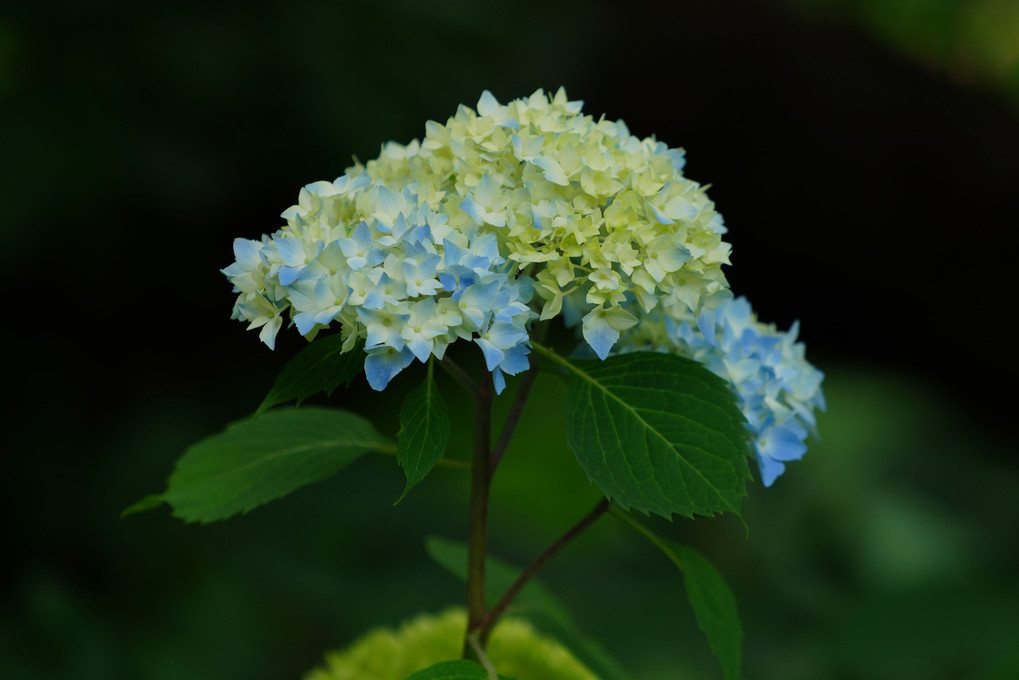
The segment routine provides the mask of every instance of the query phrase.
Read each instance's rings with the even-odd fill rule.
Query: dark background
[[[0,224],[4,239],[4,455],[0,475],[6,556],[0,563],[0,675],[12,678],[295,678],[365,629],[460,601],[460,585],[428,562],[420,543],[427,533],[463,536],[464,478],[442,470],[396,508],[403,475],[391,460],[365,460],[341,476],[239,519],[206,527],[186,526],[161,511],[120,521],[118,511],[146,493],[157,492],[185,446],[254,410],[282,365],[304,342],[286,332],[272,353],[229,317],[233,295],[218,269],[231,262],[231,239],[274,231],[303,184],[341,175],[353,154],[367,161],[387,139],[407,142],[489,89],[502,101],[562,86],[592,114],[625,119],[633,133],[687,148],[687,176],[705,184],[730,228],[732,287],[783,329],[798,317],[811,359],[825,371],[830,410],[821,422],[822,440],[770,490],[753,483],[745,511],[749,536],[736,518],[658,525],[662,533],[700,547],[727,575],[744,614],[747,678],[1010,678],[1019,676],[1017,482],[1011,388],[1019,377],[1011,328],[1019,145],[1019,12],[1008,0],[629,2],[302,2],[285,3],[22,3],[0,9]],[[670,564],[607,519],[549,567],[545,582],[571,606],[582,625],[640,677],[718,678]],[[511,450],[493,501],[493,552],[523,564],[585,511],[594,495],[541,407],[562,397],[554,383],[541,383],[524,425],[536,433]],[[344,398],[372,412],[381,429],[396,431],[396,412],[361,386]]]

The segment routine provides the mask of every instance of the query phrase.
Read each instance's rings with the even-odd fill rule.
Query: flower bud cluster
[[[753,437],[757,460],[763,484],[769,487],[783,471],[787,462],[800,459],[807,450],[805,440],[816,428],[815,410],[824,410],[825,403],[821,385],[823,374],[805,359],[805,345],[797,341],[798,321],[786,332],[779,332],[774,326],[759,322],[746,299],[741,297],[723,303],[714,309],[703,309],[699,315],[687,314],[671,316],[656,312],[641,320],[619,343],[619,351],[649,350],[675,353],[699,361],[714,373],[729,382],[739,397],[741,408]]]
[[[582,115],[581,102],[569,101],[562,90],[550,97],[541,91],[503,106],[485,91],[475,110],[462,106],[445,125],[429,121],[423,141],[385,145],[377,159],[351,168],[334,182],[317,182],[302,188],[298,203],[283,213],[286,224],[271,236],[234,241],[235,262],[224,270],[238,294],[232,317],[247,322],[271,348],[286,316],[305,338],[337,322],[348,351],[364,340],[366,377],[378,391],[415,359],[442,358],[449,344],[460,338],[478,344],[500,392],[505,383],[504,374],[516,374],[528,367],[528,329],[532,320],[558,317],[582,324],[583,337],[598,356],[605,359],[623,332],[637,324],[637,313],[695,314],[730,297],[721,266],[728,263],[729,245],[720,239],[726,230],[702,186],[683,177],[684,151],[631,135],[624,124]]]

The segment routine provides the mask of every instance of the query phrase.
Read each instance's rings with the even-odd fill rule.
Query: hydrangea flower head
[[[378,159],[354,166],[333,182],[317,181],[302,188],[297,204],[281,214],[286,223],[270,236],[235,241],[235,262],[224,270],[238,295],[232,317],[249,323],[270,348],[285,319],[309,340],[321,329],[338,325],[348,351],[364,341],[366,377],[378,391],[413,360],[441,359],[450,343],[460,340],[477,343],[500,391],[506,378],[527,368],[531,322],[559,317],[582,326],[583,336],[596,354],[604,359],[641,313],[696,314],[731,297],[720,265],[728,264],[729,245],[721,240],[726,228],[701,186],[683,176],[684,151],[631,135],[624,123],[582,115],[580,102],[568,100],[563,89],[550,97],[541,91],[503,105],[485,91],[474,110],[463,106],[444,124],[427,122],[423,140],[383,146]]]
[[[769,487],[784,470],[787,462],[800,459],[807,450],[805,440],[816,428],[816,410],[825,410],[825,402],[821,386],[824,374],[805,360],[805,346],[797,341],[798,321],[786,333],[758,321],[746,299],[741,297],[723,303],[714,309],[703,309],[699,315],[687,314],[672,317],[657,312],[641,320],[621,343],[621,351],[649,350],[676,353],[700,362],[715,374],[728,381],[739,397],[741,408],[753,437],[756,456],[763,484]]]

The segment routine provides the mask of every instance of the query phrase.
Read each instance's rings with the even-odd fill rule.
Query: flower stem
[[[484,646],[494,626],[512,601],[544,565],[547,561],[610,509],[610,501],[603,498],[589,513],[551,545],[524,570],[493,607],[485,616],[479,631],[479,643]]]
[[[484,380],[477,387],[477,397],[474,409],[474,443],[469,517],[468,544],[467,597],[468,622],[463,651],[464,658],[478,661],[477,651],[470,643],[470,635],[475,634],[485,620],[485,567],[487,519],[490,483],[492,388],[490,381]],[[480,648],[484,648],[484,641],[479,639]]]

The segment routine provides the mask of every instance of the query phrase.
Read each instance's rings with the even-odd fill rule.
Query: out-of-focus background
[[[0,7],[0,226],[3,236],[3,415],[0,676],[7,678],[210,680],[296,678],[367,628],[461,601],[461,584],[426,559],[425,535],[464,536],[466,479],[458,471],[438,470],[401,505],[402,473],[391,459],[379,456],[242,518],[203,527],[179,523],[164,510],[120,520],[120,509],[162,486],[174,460],[189,444],[254,410],[280,367],[304,342],[287,332],[272,353],[229,317],[233,295],[219,269],[232,261],[231,239],[275,230],[303,184],[340,175],[354,156],[371,159],[385,140],[408,141],[489,89],[502,101],[562,86],[592,114],[624,119],[634,133],[688,149],[687,176],[706,184],[730,228],[732,288],[783,329],[799,317],[809,357],[827,373],[822,439],[769,490],[752,483],[743,525],[735,518],[653,523],[664,535],[696,546],[717,564],[734,589],[745,622],[745,676],[754,680],[1019,678],[1019,476],[1013,430],[1016,380],[1012,233],[1019,224],[1019,5],[1013,0],[728,0],[721,2],[489,2],[87,3],[56,0]],[[638,679],[721,677],[685,603],[679,573],[651,547],[608,517],[548,566],[542,580]],[[596,496],[563,443],[562,424],[542,417],[564,394],[555,380],[541,382],[494,490],[492,551],[522,565],[587,510]],[[395,432],[397,413],[361,385],[340,399],[368,408],[383,431]],[[389,388],[407,391],[413,375]]]

